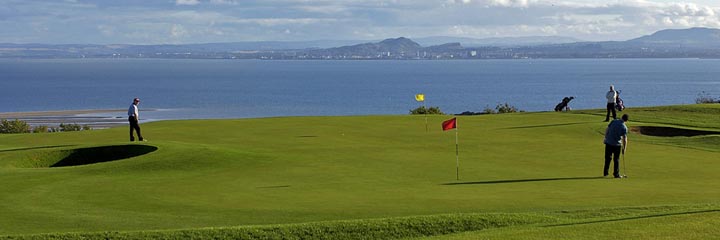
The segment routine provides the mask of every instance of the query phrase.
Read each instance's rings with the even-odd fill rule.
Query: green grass
[[[291,236],[329,226],[364,233],[381,232],[392,238],[424,236],[487,229],[463,227],[450,231],[431,230],[417,233],[388,223],[409,218],[469,219],[497,223],[490,232],[499,238],[541,234],[549,237],[593,232],[592,228],[609,229],[626,221],[637,229],[676,220],[702,229],[716,215],[720,197],[718,135],[663,138],[631,134],[626,161],[628,179],[598,179],[602,172],[604,113],[596,109],[574,113],[525,113],[458,117],[460,148],[460,181],[455,180],[455,133],[441,131],[439,124],[450,116],[429,116],[431,130],[425,133],[424,116],[293,117],[255,119],[166,121],[143,124],[143,133],[151,141],[141,144],[158,148],[150,153],[125,159],[86,165],[49,168],[53,163],[79,150],[126,145],[127,128],[63,133],[0,135],[0,235],[60,237],[81,234],[102,238],[108,234],[130,238],[181,236],[190,232],[204,236],[241,231],[281,232]],[[628,126],[657,125],[720,131],[719,105],[689,105],[625,110],[632,116]],[[644,209],[625,221],[608,221],[613,217],[596,218],[607,209]],[[428,228],[445,220],[422,220],[416,228]],[[546,227],[537,224],[583,223],[588,221],[601,221],[597,223]],[[635,217],[695,211],[707,212],[631,219]],[[92,162],[108,158],[106,153],[90,152]],[[518,220],[488,217],[496,214],[518,215]],[[568,217],[559,213],[579,213],[592,212],[591,216]],[[324,229],[314,236],[335,236],[332,229]],[[692,231],[704,237],[716,231]],[[54,235],[26,235],[43,233],[58,233]],[[265,230],[272,228],[305,230]]]
[[[626,212],[633,209],[599,210],[590,212],[613,212],[613,216],[607,216],[602,218],[576,219],[560,223],[553,223],[549,222],[510,226],[503,228],[490,228],[474,231],[428,237],[408,238],[418,240],[446,240],[469,239],[700,239],[711,239],[720,235],[720,229],[716,227],[720,222],[720,210],[715,206],[707,209],[689,209],[666,207],[659,209],[642,209],[643,215],[627,214]],[[565,219],[571,219],[580,216],[570,213]]]

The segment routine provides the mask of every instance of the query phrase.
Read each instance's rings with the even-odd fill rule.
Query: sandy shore
[[[127,120],[125,110],[119,109],[101,109],[99,110],[79,110],[57,111],[27,112],[18,112],[0,113],[0,119],[14,120],[16,119],[24,121],[33,126],[42,126],[57,127],[60,123],[69,124],[87,125],[94,129],[103,128],[107,128],[120,125],[127,124]]]

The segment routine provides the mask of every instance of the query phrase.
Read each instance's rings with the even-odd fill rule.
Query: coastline
[[[32,126],[43,126],[56,127],[62,124],[76,124],[89,126],[93,129],[102,129],[127,124],[127,120],[125,117],[125,110],[119,109],[92,109],[90,110],[70,110],[48,111],[26,112],[10,112],[0,113],[0,119],[13,120],[21,120],[26,122]]]

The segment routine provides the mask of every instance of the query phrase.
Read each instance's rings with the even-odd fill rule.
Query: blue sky
[[[88,43],[169,44],[248,41],[297,41],[326,39],[339,40],[376,40],[403,36],[412,38],[432,36],[449,36],[478,38],[532,36],[564,36],[593,41],[606,40],[625,40],[649,34],[662,29],[700,27],[720,28],[720,0],[675,1],[671,0],[638,0],[616,1],[566,0],[308,0],[121,0],[111,1],[89,0],[0,0],[0,43]]]

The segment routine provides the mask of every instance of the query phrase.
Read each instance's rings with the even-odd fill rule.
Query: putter
[[[628,178],[626,169],[625,162],[625,153],[622,153],[623,170],[623,175],[622,173],[621,178]]]

